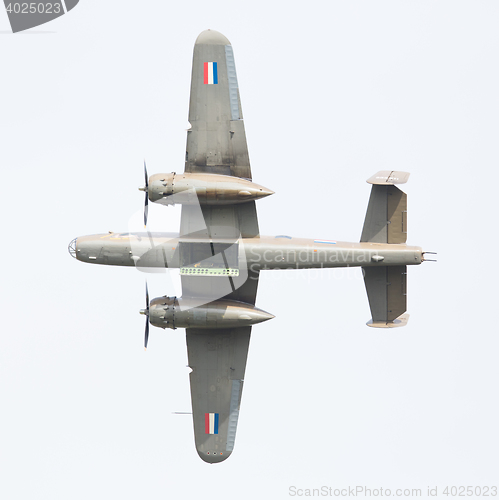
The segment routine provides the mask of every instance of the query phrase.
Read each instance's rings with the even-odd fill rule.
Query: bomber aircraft
[[[159,173],[148,178],[144,163],[145,185],[144,227],[147,227],[148,201],[166,205],[182,204],[179,234],[144,231],[138,232],[100,234],[75,238],[69,245],[70,254],[81,262],[109,265],[180,269],[182,296],[149,299],[146,283],[146,308],[140,312],[146,315],[145,344],[147,349],[150,324],[160,328],[185,328],[188,357],[195,445],[201,459],[209,463],[222,462],[230,456],[234,447],[246,363],[252,326],[275,317],[255,306],[259,273],[268,269],[302,269],[358,266],[362,268],[372,316],[368,326],[385,328],[404,326],[408,318],[406,311],[406,266],[419,264],[426,259],[420,247],[406,245],[407,229],[407,196],[395,185],[407,182],[409,173],[383,170],[368,179],[372,189],[360,242],[351,243],[329,240],[260,235],[255,201],[273,194],[271,190],[253,182],[249,159],[232,45],[226,37],[211,29],[198,35],[194,48],[187,141],[184,173]]]

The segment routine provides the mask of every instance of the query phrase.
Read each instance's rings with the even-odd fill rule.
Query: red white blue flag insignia
[[[204,84],[218,84],[218,73],[217,62],[204,62]]]
[[[205,433],[208,434],[218,434],[219,414],[217,413],[205,413]]]

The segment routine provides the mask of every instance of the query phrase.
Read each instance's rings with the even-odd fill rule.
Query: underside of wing
[[[191,127],[188,132],[186,153],[185,172],[202,172],[229,175],[251,179],[251,172],[239,94],[238,84],[232,47],[226,37],[212,29],[201,33],[195,42],[193,61],[189,115]]]
[[[193,61],[189,115],[190,128],[187,137],[185,171],[189,173],[207,173],[229,175],[248,179],[252,178],[239,93],[233,50],[227,38],[216,31],[208,30],[201,33],[195,42]],[[206,205],[190,208],[184,206],[182,210],[181,235],[190,235],[204,223],[208,229],[209,237],[221,237],[218,233],[227,231],[236,233],[236,237],[257,237],[259,233],[255,201],[250,201],[241,204],[215,207]]]
[[[251,330],[251,326],[232,329],[208,330],[187,329],[186,336],[189,366],[192,370],[190,377],[192,409],[196,448],[199,455],[205,462],[214,463],[220,462],[229,457],[233,450],[238,420],[240,404]]]

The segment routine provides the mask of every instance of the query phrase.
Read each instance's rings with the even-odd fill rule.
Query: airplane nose
[[[68,248],[68,250],[71,256],[76,259],[77,243],[77,238],[75,238],[69,243]]]

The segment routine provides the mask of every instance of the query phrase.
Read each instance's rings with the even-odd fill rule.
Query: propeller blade
[[[146,317],[145,335],[144,347],[146,351],[147,348],[149,335],[149,319],[150,318]]]
[[[146,318],[145,335],[144,348],[147,349],[148,340],[149,334],[149,297],[147,281],[146,282]]]
[[[144,227],[148,226],[147,225],[148,211],[148,176],[147,172],[146,163],[144,159],[144,165],[145,185],[145,190],[144,188],[145,193],[144,214]]]
[[[144,227],[148,226],[147,225],[148,211],[148,194],[147,190],[145,194],[144,213]]]

